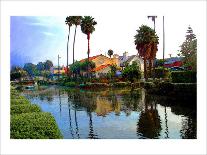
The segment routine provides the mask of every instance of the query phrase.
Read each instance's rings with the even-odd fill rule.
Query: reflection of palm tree
[[[92,113],[90,112],[88,112],[89,118],[89,133],[88,138],[91,139],[98,139],[98,134],[97,136],[94,132],[92,118]]]
[[[68,95],[68,108],[69,116],[70,130],[72,138],[74,138],[73,130],[72,126],[72,122],[71,117],[70,109],[69,96],[69,92]]]
[[[79,138],[80,138],[79,133],[78,124],[77,120],[77,116],[76,112],[77,104],[75,102],[75,110],[74,108],[75,112],[75,119],[76,129],[76,133],[78,137]]]
[[[188,118],[183,119],[182,122],[182,129],[180,130],[181,136],[183,139],[195,139],[197,136],[197,129],[196,124],[194,120],[188,116],[186,117]]]
[[[140,136],[140,135],[147,138],[158,138],[160,135],[161,127],[161,123],[159,115],[157,110],[156,109],[156,104],[153,108],[153,104],[152,101],[149,107],[149,97],[146,96],[145,101],[145,110],[141,112],[141,114],[139,120],[137,124],[137,135]]]
[[[61,100],[60,93],[60,89],[59,91],[59,100],[60,112],[60,116],[61,114]]]
[[[169,134],[167,122],[168,122],[166,109],[166,105],[165,107],[165,123],[166,127],[165,131],[166,137],[164,138],[169,138]]]

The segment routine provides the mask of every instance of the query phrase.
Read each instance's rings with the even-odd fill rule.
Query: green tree
[[[145,25],[143,25],[137,30],[137,34],[134,36],[135,40],[136,49],[137,49],[139,54],[144,60],[144,76],[146,80],[148,78],[147,67],[147,60],[149,61],[149,65],[150,75],[151,77],[151,70],[154,60],[156,56],[157,48],[158,42],[159,44],[159,39],[155,31],[151,28]]]
[[[29,75],[32,77],[35,76],[36,72],[37,72],[36,65],[31,63],[26,63],[23,68],[28,74]]]
[[[81,24],[81,22],[82,16],[72,16],[72,22],[75,26],[74,40],[73,43],[73,64],[75,61],[74,56],[75,42],[76,34],[77,26]]]
[[[45,70],[50,70],[51,67],[53,67],[53,65],[52,61],[48,60],[46,60],[45,64],[44,62]]]
[[[122,76],[128,80],[132,83],[136,80],[142,79],[141,78],[141,72],[137,63],[135,62],[133,62],[132,65],[130,65],[126,66],[122,72]]]
[[[39,62],[36,67],[37,67],[37,70],[40,71],[44,70],[45,68],[45,64],[43,62]]]
[[[67,24],[69,29],[68,35],[67,46],[67,74],[69,77],[68,66],[68,58],[69,44],[70,30],[71,27],[73,23],[73,17],[71,16],[67,16],[65,22],[66,26]]]
[[[16,80],[17,79],[21,81],[21,79],[27,75],[27,72],[22,69],[22,68],[18,66],[14,66],[14,68],[13,66],[10,72],[10,79],[12,80]]]
[[[196,36],[193,32],[192,28],[189,26],[187,31],[186,34],[186,38],[182,45],[181,44],[180,48],[181,46],[180,55],[184,57],[183,62],[186,67],[191,67],[193,71],[197,71],[197,41]]]
[[[90,47],[90,34],[91,34],[95,31],[95,27],[94,26],[98,23],[90,16],[84,16],[84,18],[82,18],[81,25],[81,29],[83,33],[87,35],[88,45],[88,63],[89,61]],[[89,69],[88,67],[88,71],[89,73]]]
[[[113,54],[113,50],[109,49],[108,52],[109,58],[110,56],[110,59]]]

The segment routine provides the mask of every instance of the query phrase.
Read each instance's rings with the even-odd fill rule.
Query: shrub
[[[26,113],[33,112],[41,112],[41,110],[39,106],[37,105],[27,104],[23,104],[21,105],[11,105],[10,109],[10,113],[11,115],[16,114]]]
[[[166,94],[172,91],[173,91],[174,87],[174,85],[172,83],[168,82],[162,82],[158,84],[159,91],[163,94]]]
[[[29,104],[30,103],[29,100],[28,100],[24,98],[22,99],[11,99],[11,105],[15,105],[24,104]]]
[[[196,77],[196,72],[190,71],[177,71],[175,72],[171,72],[171,78],[173,83],[196,83],[197,79],[196,81],[197,78]]]
[[[159,67],[157,68],[155,68],[155,78],[168,78],[170,74],[170,72],[167,68]]]
[[[47,113],[39,112],[37,113],[26,113],[15,115],[11,115],[10,130],[10,138],[13,139],[57,139],[62,138],[62,137],[61,133],[56,124],[55,120],[50,113]]]
[[[68,87],[75,87],[76,85],[76,83],[74,82],[66,82],[64,85]]]
[[[150,89],[155,87],[155,84],[152,82],[145,82],[144,85],[145,90],[146,89]]]
[[[114,87],[122,87],[131,86],[129,82],[116,82],[111,85]]]

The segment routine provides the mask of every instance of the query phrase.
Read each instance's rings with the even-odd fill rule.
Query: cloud
[[[54,36],[56,34],[49,32],[40,32],[47,36]]]

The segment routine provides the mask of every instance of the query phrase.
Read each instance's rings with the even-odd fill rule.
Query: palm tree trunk
[[[68,54],[69,42],[70,30],[70,25],[69,28],[68,38],[67,45],[67,76],[69,76],[69,72],[68,63]]]
[[[90,47],[90,33],[87,34],[88,44],[88,65],[87,69],[88,73],[88,78],[89,76],[89,61]]]
[[[150,58],[149,65],[149,76],[151,79],[152,75],[152,60]]]
[[[77,26],[76,24],[74,36],[73,47],[73,65],[75,60],[74,59],[74,48],[75,44],[76,32]]]
[[[147,79],[147,69],[146,62],[146,58],[144,58],[144,77],[146,81]]]

